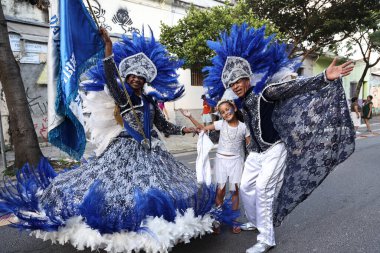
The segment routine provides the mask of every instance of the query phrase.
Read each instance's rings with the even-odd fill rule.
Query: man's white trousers
[[[285,162],[287,154],[284,143],[279,143],[262,153],[251,152],[246,160],[242,177],[240,192],[241,192],[241,197],[248,220],[256,226],[259,232],[257,240],[271,246],[275,246],[275,240],[273,222],[273,202],[282,183],[285,166]]]

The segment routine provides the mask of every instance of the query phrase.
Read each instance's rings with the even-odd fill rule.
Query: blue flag
[[[81,103],[78,95],[79,79],[82,73],[91,66],[95,64],[104,54],[104,44],[97,27],[94,21],[81,0],[57,0],[60,2],[51,1],[51,13],[50,23],[49,60],[53,62],[49,64],[49,69],[51,73],[49,77],[49,84],[56,89],[48,92],[50,97],[53,93],[53,98],[49,98],[49,102],[53,101],[54,107],[54,112],[49,112],[49,142],[66,152],[70,155],[79,160],[82,156],[85,150],[86,140],[81,111]]]

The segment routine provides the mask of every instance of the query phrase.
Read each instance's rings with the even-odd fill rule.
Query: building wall
[[[47,11],[42,11],[27,2],[15,0],[2,0],[2,6],[8,22],[8,27],[12,49],[16,59],[20,64],[20,68],[34,125],[40,141],[47,141],[47,81],[45,65],[47,52],[48,15]],[[170,25],[176,24],[178,20],[185,16],[187,8],[192,4],[205,8],[224,4],[224,1],[202,0],[204,1],[186,0],[121,0],[117,1],[101,0],[89,0],[97,16],[97,21],[108,28],[111,34],[118,35],[128,33],[137,30],[141,31],[143,25],[146,32],[149,32],[148,24],[154,33],[156,38],[159,38],[161,22]],[[189,109],[193,112],[194,116],[199,119],[202,103],[200,98],[203,88],[191,86],[190,70],[180,70],[180,82],[186,86],[186,95],[179,100],[166,105],[172,122],[182,124],[189,123],[176,109],[180,108]],[[3,128],[6,144],[10,143],[9,132],[9,113],[7,109],[4,93],[1,88],[0,93],[1,97],[0,108],[2,116]],[[116,14],[124,14],[123,19]]]
[[[180,72],[179,82],[185,85],[185,95],[181,98],[173,103],[176,109],[180,108],[193,109],[199,109],[203,108],[203,99],[202,101],[201,96],[203,93],[203,86],[192,86],[191,83],[191,75],[190,70],[180,70],[179,74]]]
[[[358,82],[364,69],[364,63],[361,61],[357,61],[356,60],[354,69],[352,72],[349,76],[343,77],[343,85],[346,95],[347,99],[348,99],[352,98],[350,92],[351,88],[350,86],[352,82]],[[331,63],[333,59],[332,57],[319,57],[316,61],[313,69],[314,75],[318,74],[325,70]],[[369,87],[368,89],[369,72],[368,72],[364,83],[361,91],[359,97],[360,101],[363,97],[367,97]]]
[[[44,11],[40,10],[34,5],[29,4],[27,1],[7,0],[1,0],[2,4],[4,13],[4,15],[9,16],[27,21],[35,21],[43,23],[47,23],[48,21],[48,15],[47,11]]]
[[[47,51],[47,43],[48,28],[47,23],[48,17],[48,13],[40,10],[34,6],[26,2],[11,0],[2,0],[2,7],[8,21],[8,31],[12,50],[16,59],[19,63],[20,69],[31,114],[38,138],[42,142],[47,141],[47,82],[37,83],[45,66]],[[0,91],[1,95],[0,108],[2,117],[3,133],[6,145],[10,145],[9,124],[9,114],[4,93],[0,82]]]
[[[303,61],[303,62],[300,68],[302,68],[302,73],[299,73],[300,76],[309,77],[313,76],[314,75],[313,73],[314,59],[309,57]]]

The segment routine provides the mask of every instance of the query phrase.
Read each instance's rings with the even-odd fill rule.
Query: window
[[[191,70],[191,85],[194,86],[203,86],[203,81],[204,79],[203,74],[201,70],[201,67],[192,67]]]
[[[302,67],[298,68],[297,72],[298,76],[303,76],[304,74],[304,69],[305,68]]]
[[[353,81],[351,81],[350,84],[350,98],[354,97],[356,92],[357,82]]]

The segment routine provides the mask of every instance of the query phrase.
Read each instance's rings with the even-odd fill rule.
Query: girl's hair
[[[357,101],[358,99],[358,97],[352,97],[351,100],[352,103]]]
[[[219,109],[221,105],[226,103],[230,105],[231,107],[236,108],[237,108],[235,104],[232,100],[220,100],[217,105],[218,114],[220,111]],[[238,120],[244,123],[244,120],[242,112],[238,109],[235,112],[235,114]]]
[[[373,97],[372,95],[368,95],[368,96],[372,101]]]

